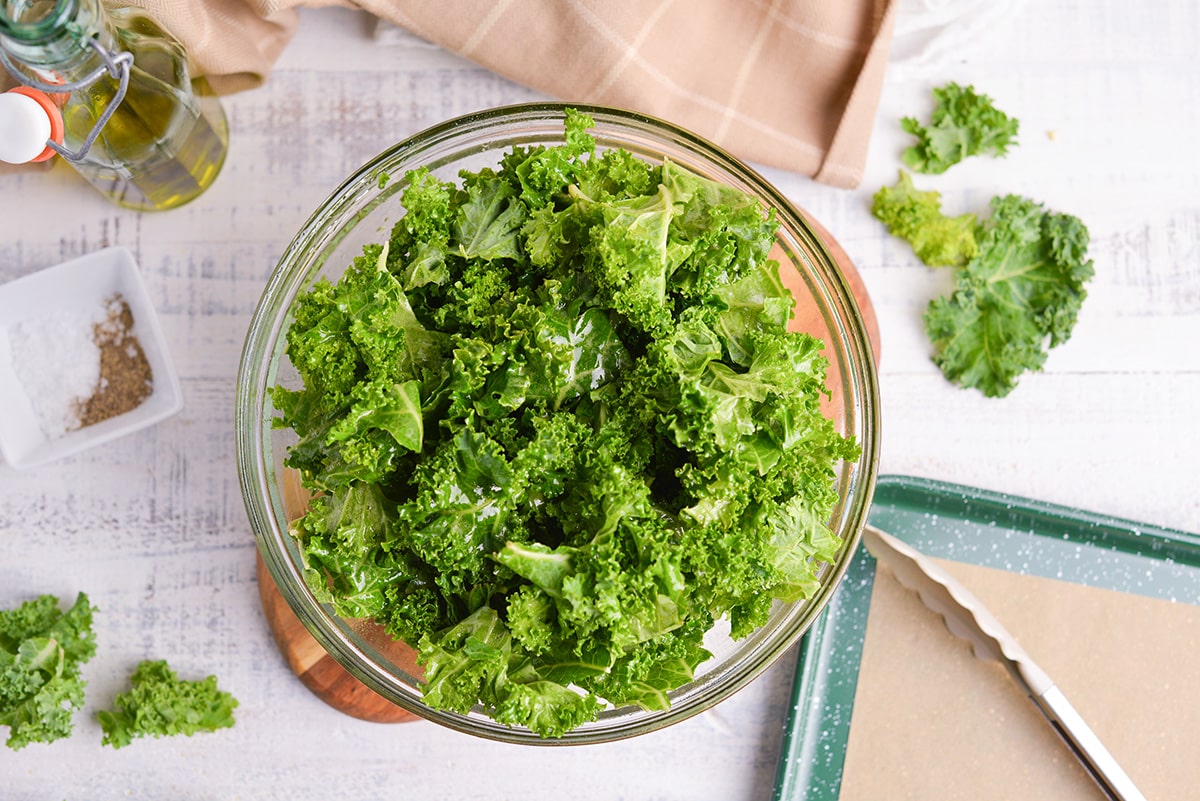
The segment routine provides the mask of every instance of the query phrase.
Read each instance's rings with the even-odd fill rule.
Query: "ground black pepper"
[[[138,339],[133,332],[134,321],[131,309],[122,296],[117,293],[107,301],[108,317],[94,327],[94,340],[100,355],[100,379],[96,389],[86,401],[80,401],[78,415],[81,426],[88,426],[130,411],[138,406],[151,395],[153,387],[152,370]]]

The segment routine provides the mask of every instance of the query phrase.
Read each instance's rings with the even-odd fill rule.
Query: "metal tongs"
[[[902,584],[917,592],[925,605],[942,616],[950,632],[972,643],[977,657],[994,659],[1003,664],[1016,682],[1026,690],[1030,698],[1110,801],[1146,801],[1143,795],[1049,676],[1036,664],[992,614],[963,585],[918,551],[895,537],[869,525],[864,528],[863,542],[869,552],[879,560],[888,564]]]

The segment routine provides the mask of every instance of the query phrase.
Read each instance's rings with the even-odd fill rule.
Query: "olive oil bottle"
[[[92,186],[121,206],[138,210],[173,209],[199,196],[217,179],[229,146],[227,122],[221,104],[203,79],[191,79],[186,53],[178,41],[139,8],[106,9],[99,0],[0,0],[0,45],[19,80],[47,92],[61,109],[63,136],[59,151]]]

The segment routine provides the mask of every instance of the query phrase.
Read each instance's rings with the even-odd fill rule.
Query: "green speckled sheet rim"
[[[934,557],[1200,605],[1200,536],[1010,495],[928,479],[889,475],[879,477],[869,521]],[[785,726],[773,801],[835,801],[839,794],[876,563],[861,546],[840,589],[802,641],[792,691],[792,706]]]

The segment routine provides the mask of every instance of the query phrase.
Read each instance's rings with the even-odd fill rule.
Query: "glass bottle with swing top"
[[[36,155],[12,146],[29,161],[61,155],[94,187],[120,206],[138,210],[173,209],[199,196],[214,182],[224,162],[228,145],[228,125],[221,105],[203,78],[191,78],[186,54],[180,42],[139,8],[106,9],[99,0],[0,0],[0,62],[23,85],[12,91],[21,97],[0,96],[0,130],[5,130],[5,111],[11,111],[7,128],[27,138],[49,132],[44,151]],[[46,116],[45,125],[31,104],[36,102]],[[21,136],[11,135],[10,142],[19,143]]]

